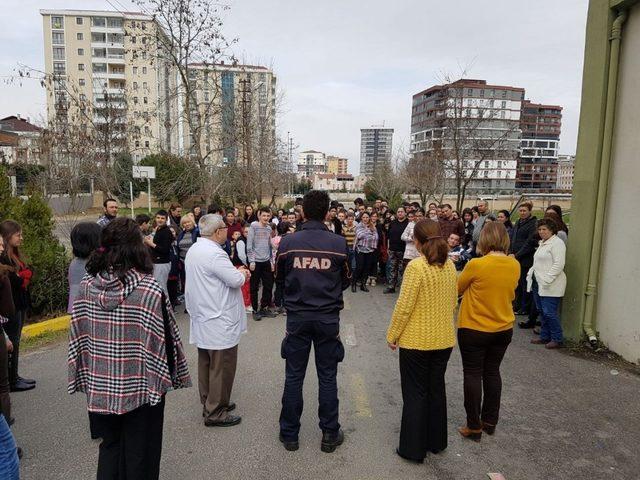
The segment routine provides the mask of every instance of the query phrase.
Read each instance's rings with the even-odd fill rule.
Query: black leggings
[[[366,283],[367,278],[370,274],[373,265],[375,265],[375,252],[371,252],[367,253],[357,252],[356,255],[356,269],[355,273],[353,277],[353,283]]]
[[[16,310],[15,314],[9,318],[9,322],[4,325],[4,330],[11,341],[13,345],[13,351],[9,356],[8,373],[10,385],[15,385],[19,375],[18,370],[19,358],[20,342],[24,319],[25,315],[25,311],[21,310]]]

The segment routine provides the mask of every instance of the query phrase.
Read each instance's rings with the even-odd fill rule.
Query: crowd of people
[[[255,321],[286,315],[287,332],[280,352],[287,365],[280,421],[280,439],[287,451],[297,450],[302,408],[302,386],[310,349],[314,344],[319,381],[319,412],[323,451],[332,452],[345,440],[338,419],[336,371],[345,354],[338,332],[343,290],[390,295],[400,292],[386,338],[390,349],[399,351],[403,406],[398,456],[421,463],[428,452],[437,453],[447,447],[445,372],[457,335],[464,369],[464,403],[468,421],[459,434],[475,440],[496,431],[501,395],[500,364],[511,340],[516,314],[527,316],[518,326],[535,329],[532,343],[556,349],[564,343],[558,308],[566,285],[564,264],[568,231],[560,207],[551,205],[539,221],[532,214],[533,205],[527,201],[518,207],[519,219],[512,225],[507,209],[493,214],[485,200],[458,213],[448,204],[406,202],[392,210],[383,198],[367,204],[359,197],[351,207],[331,200],[325,192],[311,191],[289,210],[194,205],[187,213],[177,202],[151,216],[119,217],[117,200],[107,199],[99,221],[79,223],[70,234],[74,258],[69,268],[69,311],[72,315],[69,350],[69,393],[86,392],[92,438],[101,438],[97,478],[158,478],[165,393],[192,385],[174,311],[180,306],[190,317],[190,341],[198,349],[198,386],[204,425],[211,427],[235,426],[242,421],[231,398],[237,362],[237,350],[249,313]],[[22,229],[15,221],[0,222],[0,322],[6,341],[0,344],[0,444],[12,442],[9,392],[33,389],[36,381],[18,376],[20,334],[28,306],[28,286],[32,273],[20,252]],[[453,316],[461,299],[457,329]],[[385,288],[372,290],[380,282]]]

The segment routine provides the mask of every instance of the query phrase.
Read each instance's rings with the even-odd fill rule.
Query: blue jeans
[[[4,416],[0,414],[0,478],[10,480],[19,480],[19,462],[15,440],[11,432]]]
[[[349,266],[353,275],[353,272],[355,272],[356,264],[356,255],[354,250],[352,247],[348,247],[348,258]]]
[[[538,292],[538,284],[534,279],[532,289],[535,305],[541,317],[541,326],[540,339],[546,341],[554,341],[559,343],[563,343],[563,333],[560,321],[559,312],[559,308],[561,297],[556,297],[540,296]]]

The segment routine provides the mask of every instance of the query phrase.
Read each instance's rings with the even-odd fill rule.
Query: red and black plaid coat
[[[78,391],[86,393],[89,412],[106,414],[124,414],[146,404],[156,405],[168,390],[192,386],[177,324],[173,312],[163,291],[152,275],[130,270],[121,282],[115,275],[102,274],[95,277],[87,275],[81,284],[79,296],[74,303],[70,329],[68,360],[68,390],[71,394]]]

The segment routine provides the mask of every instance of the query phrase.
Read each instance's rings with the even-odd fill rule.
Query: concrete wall
[[[634,213],[640,194],[640,137],[637,132],[640,121],[640,94],[637,87],[640,82],[640,4],[631,9],[623,34],[613,152],[609,189],[597,310],[597,326],[602,340],[611,349],[631,361],[640,363],[640,322],[637,317],[640,310],[640,254],[640,240],[638,218]]]

